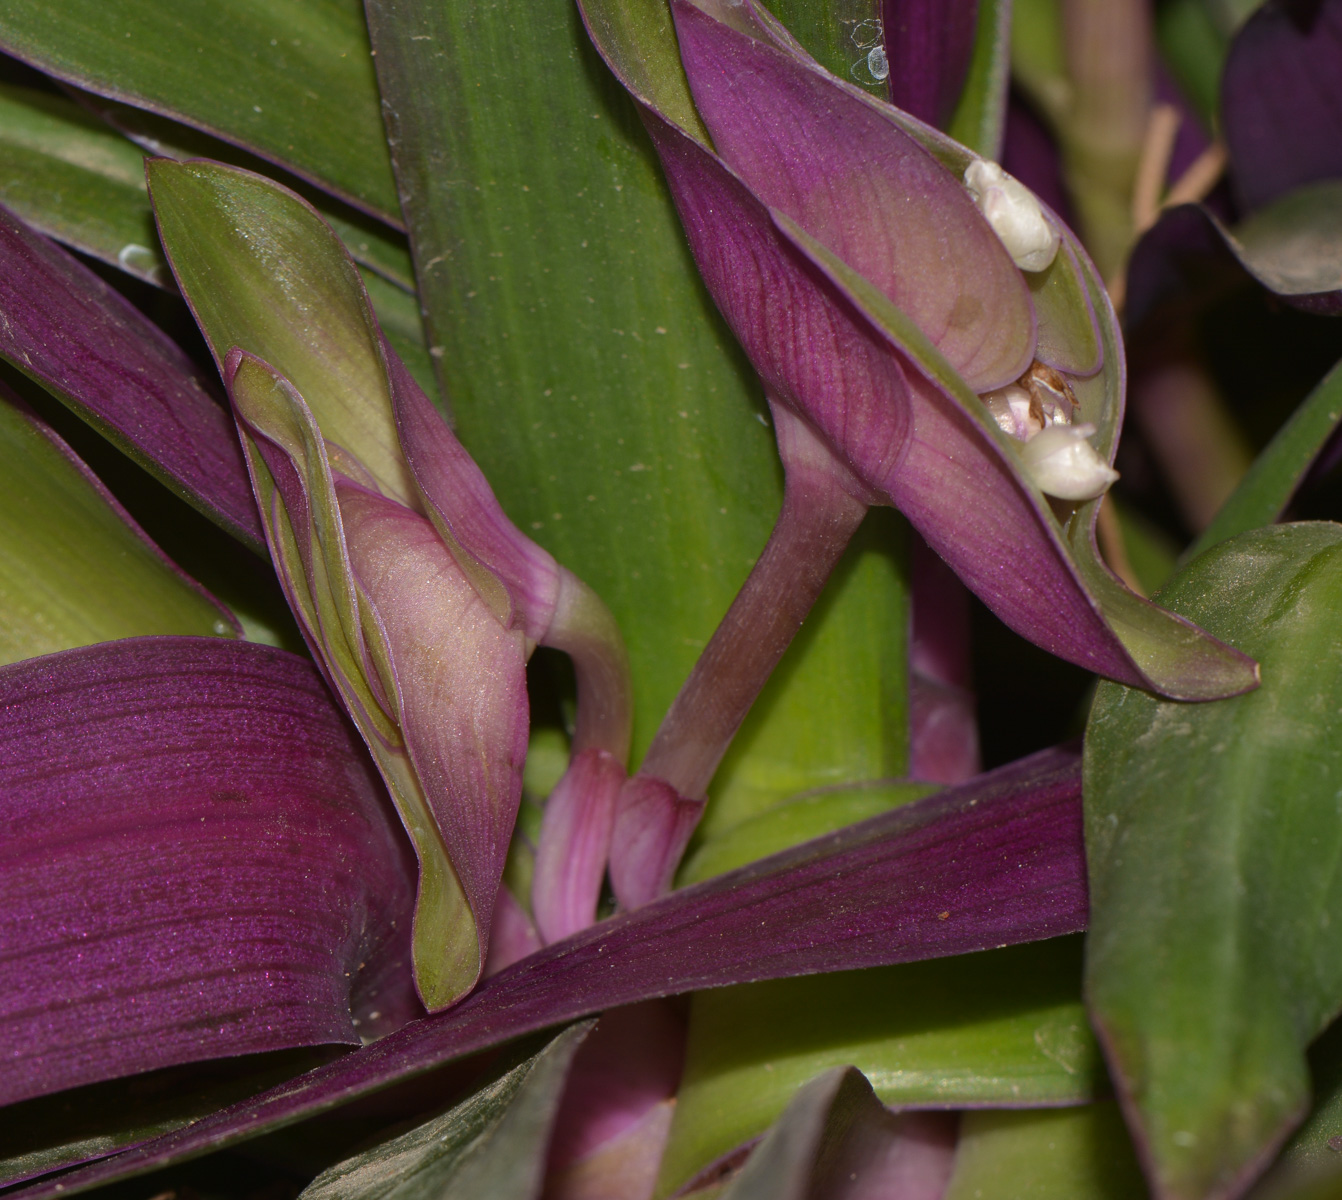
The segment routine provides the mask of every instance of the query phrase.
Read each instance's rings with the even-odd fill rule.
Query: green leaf
[[[399,212],[361,6],[358,0],[271,0],[260,6],[241,0],[179,0],[168,13],[157,0],[64,0],[58,7],[41,0],[15,0],[0,11],[0,47],[45,72],[97,94],[163,113],[247,148],[395,223]]]
[[[757,383],[703,289],[635,108],[599,60],[568,0],[539,0],[520,21],[514,6],[371,2],[368,16],[396,136],[397,169],[412,234],[431,344],[462,440],[481,465],[513,521],[595,588],[611,608],[628,644],[635,689],[634,757],[639,756],[762,547],[781,502],[781,474]],[[760,755],[740,753],[720,772],[717,791],[738,787],[759,798],[752,766],[786,743],[791,766],[766,805],[802,788],[902,773],[906,759],[903,707],[905,601],[899,570],[874,558],[856,563],[816,640],[795,649],[758,705],[774,728],[742,736]],[[697,128],[663,0],[631,0],[592,11],[637,61],[631,69],[678,118]],[[837,749],[825,747],[816,727],[847,731]],[[816,722],[808,695],[825,697],[825,721]],[[546,113],[546,137],[533,136],[536,112]]]
[[[714,836],[707,836],[682,867],[677,879],[677,887],[693,884],[869,818],[937,791],[937,785],[921,783],[894,783],[816,792],[782,801]],[[718,795],[712,812],[715,828],[724,824],[723,814],[731,810]]]
[[[228,143],[157,114],[86,94],[80,101],[149,155],[179,159],[208,158],[272,176],[277,176],[315,206],[340,237],[356,262],[407,291],[414,291],[415,281],[406,237],[389,226],[276,169],[270,163]]]
[[[153,284],[171,286],[171,276],[161,254],[144,183],[142,153],[131,143],[96,120],[67,98],[26,88],[0,84],[0,201],[38,230]]]
[[[1314,1095],[1312,1110],[1273,1166],[1250,1193],[1252,1200],[1334,1200],[1342,1191],[1342,1156],[1339,1152],[1342,1134],[1342,1024],[1335,1023],[1311,1048],[1309,1054]]]
[[[1189,560],[1223,541],[1240,533],[1273,523],[1280,518],[1317,456],[1342,421],[1342,363],[1338,363],[1324,378],[1255,460],[1249,471],[1208,527],[1185,553],[1184,558]]]
[[[722,1195],[722,1200],[820,1200],[826,1197],[868,1194],[862,1187],[870,1170],[878,1173],[899,1133],[900,1119],[878,1102],[867,1079],[854,1067],[836,1067],[803,1084],[778,1120],[751,1154],[743,1169]]]
[[[1207,129],[1215,128],[1218,120],[1221,74],[1230,40],[1209,12],[1208,0],[1169,0],[1155,9],[1155,33],[1162,60],[1166,63],[1183,93],[1191,102]]]
[[[880,44],[881,0],[776,0],[767,7],[819,63],[838,77],[857,84],[883,100],[888,100],[888,90],[884,81],[876,80],[865,67],[870,47]]]
[[[979,0],[975,43],[966,83],[946,131],[955,139],[985,158],[1000,160],[1004,134],[1011,46],[1012,0]]]
[[[439,1117],[323,1171],[301,1194],[305,1200],[519,1200],[531,1200],[540,1195],[550,1134],[573,1057],[594,1023],[588,1022],[567,1028],[539,1053]]]
[[[1342,926],[1334,919],[1342,900],[1342,834],[1337,798],[1342,792],[1342,649],[1336,637],[1336,613],[1342,600],[1342,525],[1306,524],[1259,529],[1222,543],[1183,568],[1160,599],[1261,661],[1263,685],[1256,693],[1199,707],[1170,703],[1111,683],[1100,685],[1086,735],[1085,787],[1092,912],[1087,967],[1088,998],[1133,1109],[1162,1195],[1177,1198],[1234,1193],[1299,1120],[1309,1097],[1304,1048],[1342,1006]]]
[[[941,960],[733,987],[695,994],[692,1002],[686,1065],[657,1192],[667,1196],[708,1163],[763,1132],[780,1115],[797,1086],[826,1068],[853,1063],[869,1078],[882,1102],[897,1106],[936,1107],[1077,1103],[1092,1099],[1103,1083],[1103,1067],[1079,1000],[1080,938],[1069,938]]]
[[[32,89],[0,84],[0,201],[39,231],[154,285],[173,288],[172,275],[160,247],[145,181],[143,153],[131,141],[102,124],[71,100]],[[403,238],[327,199],[318,209],[365,271],[363,276],[379,319],[394,347],[426,390],[436,386],[422,331],[409,253]],[[162,138],[192,133],[160,118],[128,110],[153,132],[157,153],[169,149]],[[199,134],[187,150],[231,160],[247,157]]]
[[[153,634],[237,635],[232,615],[178,569],[150,542],[92,473],[54,433],[9,400],[0,397],[0,519],[0,664],[103,641]]]
[[[963,1114],[955,1170],[943,1200],[1145,1200],[1148,1194],[1121,1115],[1113,1102],[1053,1111],[973,1111]]]

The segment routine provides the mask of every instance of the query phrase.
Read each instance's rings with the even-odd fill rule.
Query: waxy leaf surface
[[[1239,1195],[1305,1112],[1309,1085],[1303,1049],[1342,1008],[1342,935],[1334,917],[1342,900],[1340,796],[1342,791],[1342,651],[1334,617],[1342,597],[1342,526],[1322,523],[1271,527],[1224,541],[1183,568],[1161,598],[1262,661],[1264,686],[1249,696],[1191,709],[1111,684],[1101,684],[1086,736],[1087,849],[1093,899],[1087,967],[1088,999],[1159,1194],[1171,1198]]]
[[[258,549],[264,541],[232,420],[205,377],[173,342],[126,300],[75,259],[0,208],[0,343],[0,355],[61,400],[180,496],[231,533]]]
[[[0,13],[0,48],[45,72],[94,93],[174,117],[262,155],[395,224],[399,216],[361,5],[355,0],[277,0],[260,8],[241,0],[184,0],[168,12],[154,0],[126,0],[111,7],[99,0],[71,0],[56,9],[40,0],[17,0]]]
[[[0,1008],[0,1040],[7,1048],[0,1097],[6,1103],[82,1084],[184,1062],[303,1045],[359,1042],[361,1035],[392,1029],[415,1011],[406,962],[410,901],[403,844],[389,821],[382,790],[364,754],[309,663],[279,650],[217,639],[142,638],[73,650],[0,669],[0,782],[6,837],[0,849],[0,930],[11,980]]]
[[[413,1024],[346,1059],[177,1133],[62,1178],[61,1195],[135,1173],[273,1129],[412,1076],[484,1046],[610,1007],[715,986],[940,956],[1074,932],[1086,924],[1086,900],[1077,822],[1079,779],[1075,754],[1055,749],[917,803],[619,916],[526,958],[485,982],[452,1011]],[[49,1184],[18,1193],[29,1198],[57,1194]]]
[[[149,634],[235,635],[240,632],[232,615],[164,556],[76,454],[44,423],[0,388],[0,459],[6,466],[0,477],[0,664],[94,643]]]

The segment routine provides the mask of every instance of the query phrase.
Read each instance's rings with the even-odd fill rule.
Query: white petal
[[[1020,459],[1028,476],[1046,494],[1067,500],[1088,500],[1102,495],[1120,476],[1104,462],[1087,439],[1097,431],[1093,424],[1076,425],[1053,425],[1044,429],[1021,448]]]
[[[1047,268],[1053,261],[1060,245],[1060,235],[1044,215],[1041,205],[1033,194],[1013,177],[1004,172],[998,164],[984,160],[974,160],[965,171],[965,183],[985,217],[1019,268],[1034,272]]]

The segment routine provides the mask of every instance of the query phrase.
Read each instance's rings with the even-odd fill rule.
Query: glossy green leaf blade
[[[0,525],[0,664],[94,643],[150,634],[236,635],[239,631],[231,614],[162,555],[91,472],[52,431],[5,395],[0,398]]]
[[[1009,70],[1012,8],[1011,0],[979,0],[974,49],[964,88],[946,131],[955,139],[985,158],[996,160],[1000,158],[1004,133]]]
[[[591,49],[573,7],[564,0],[540,0],[521,22],[507,4],[460,6],[401,1],[370,3],[369,18],[395,137],[397,164],[428,319],[429,339],[463,442],[481,465],[513,520],[590,584],[612,609],[628,644],[635,687],[635,757],[643,748],[761,549],[781,500],[780,473],[757,385],[699,282],[654,157],[632,105]],[[861,752],[849,780],[903,771],[903,715],[877,706],[888,695],[902,708],[904,604],[897,572],[871,572],[836,605],[833,622],[883,626],[895,651],[880,650],[889,666],[873,672],[873,650],[850,641],[842,661],[784,668],[799,696],[817,674],[826,678],[834,725],[852,720]],[[603,9],[616,40],[647,47],[634,69],[672,110],[696,126],[663,0]],[[803,766],[808,787],[837,782],[830,761]],[[876,684],[845,698],[839,684],[849,674]],[[769,804],[798,788],[794,781],[766,797]],[[533,136],[537,112],[545,113],[545,138]],[[762,706],[802,707],[765,696]]]
[[[1118,1107],[1112,1101],[1056,1111],[988,1111],[967,1113],[963,1115],[955,1171],[943,1200],[1144,1200],[1148,1194]]]
[[[1256,459],[1247,474],[1207,528],[1184,554],[1185,559],[1190,559],[1233,536],[1278,521],[1319,453],[1336,430],[1342,417],[1342,363],[1338,363],[1325,377]]]
[[[894,1106],[938,1107],[1076,1104],[1092,1099],[1103,1084],[1103,1068],[1080,1002],[1080,941],[1074,937],[939,961],[741,986],[696,994],[692,1004],[686,1066],[657,1192],[667,1196],[715,1159],[763,1132],[777,1118],[799,1085],[828,1067],[853,1063],[870,1079],[881,1101]]]
[[[1106,682],[1097,695],[1086,737],[1087,844],[1091,886],[1091,928],[1087,968],[1088,997],[1163,1196],[1177,1198],[1238,1194],[1303,1114],[1309,1093],[1303,1048],[1342,1006],[1342,930],[1334,917],[1342,901],[1342,832],[1337,799],[1342,790],[1342,646],[1336,636],[1336,613],[1342,600],[1342,525],[1304,524],[1259,529],[1222,543],[1186,566],[1162,594],[1162,601],[1263,662],[1263,687],[1248,696],[1191,708]]]
[[[300,1194],[307,1200],[531,1200],[541,1193],[549,1138],[573,1057],[594,1023],[588,1021],[565,1030],[544,1049],[447,1112],[407,1132],[325,1170]]]
[[[156,0],[123,0],[112,9],[102,0],[64,0],[58,7],[41,0],[15,0],[0,11],[0,48],[45,72],[97,94],[174,117],[251,150],[395,223],[399,215],[361,7],[357,0],[273,0],[260,7],[242,0],[180,0],[168,14]]]

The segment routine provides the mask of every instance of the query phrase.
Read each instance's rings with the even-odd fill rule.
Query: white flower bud
[[[1019,268],[1033,272],[1042,271],[1052,263],[1060,246],[1060,234],[1046,218],[1038,201],[1032,193],[997,164],[976,158],[966,169],[964,180],[980,210]]]
[[[1046,427],[1020,448],[1020,460],[1026,473],[1041,491],[1057,498],[1076,501],[1093,499],[1103,494],[1119,477],[1118,473],[1105,463],[1087,439],[1097,433],[1094,424],[1067,425],[1059,424]]]

